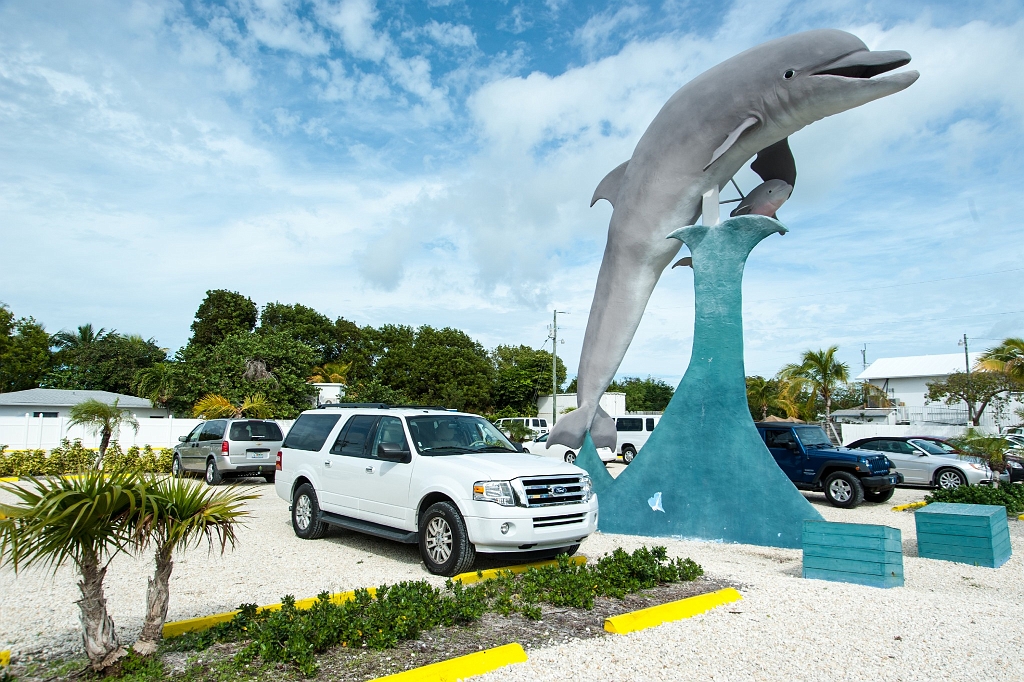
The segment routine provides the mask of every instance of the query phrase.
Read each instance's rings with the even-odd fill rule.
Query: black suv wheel
[[[215,486],[220,484],[222,480],[222,476],[219,471],[216,465],[216,461],[212,458],[207,461],[205,477],[206,483],[211,486]]]
[[[576,454],[572,451],[567,451],[564,456],[564,461],[571,464],[576,460]]]
[[[622,450],[622,455],[624,463],[628,465],[631,463],[636,455],[636,449],[631,445],[625,445]]]
[[[824,494],[831,505],[842,508],[854,508],[864,500],[864,488],[857,477],[847,471],[837,471],[828,475],[823,484]]]
[[[865,490],[864,497],[866,501],[876,503],[884,503],[891,499],[895,491],[894,487],[884,491],[877,491]]]
[[[320,521],[320,511],[315,493],[311,485],[304,483],[297,488],[293,494],[292,515],[293,530],[296,536],[303,539],[318,539],[325,536],[329,525]]]
[[[469,540],[464,520],[456,507],[451,502],[443,501],[431,505],[421,517],[419,524],[419,546],[421,555],[428,570],[433,574],[451,577],[467,571],[473,564],[475,559],[475,548]]]

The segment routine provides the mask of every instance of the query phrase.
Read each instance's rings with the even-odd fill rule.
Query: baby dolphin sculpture
[[[737,207],[730,214],[731,218],[741,215],[762,215],[776,219],[776,211],[791,195],[793,186],[783,180],[773,179],[765,182],[758,186],[743,198]]]
[[[606,198],[614,207],[581,355],[578,373],[578,409],[559,419],[547,441],[578,448],[589,430],[596,447],[616,447],[615,423],[599,406],[599,400],[618,368],[632,340],[655,285],[680,248],[680,242],[664,238],[678,228],[697,222],[704,192],[721,189],[754,154],[758,155],[751,167],[764,181],[780,179],[794,186],[796,169],[787,137],[811,123],[905,89],[919,78],[915,70],[880,78],[873,77],[909,63],[910,55],[902,51],[871,52],[859,38],[839,30],[814,30],[773,40],[734,56],[693,79],[670,98],[642,136],[631,158],[614,169],[598,185],[591,204]]]

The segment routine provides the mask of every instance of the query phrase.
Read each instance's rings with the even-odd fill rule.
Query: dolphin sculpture
[[[776,218],[776,212],[791,195],[793,186],[783,180],[773,179],[765,182],[758,186],[744,197],[736,208],[730,213],[730,217],[753,214]]]
[[[824,29],[800,33],[760,44],[715,66],[686,84],[668,100],[641,138],[631,158],[611,171],[598,185],[590,206],[605,198],[614,208],[582,349],[577,379],[577,409],[558,420],[547,441],[580,448],[588,429],[596,447],[616,447],[615,422],[600,408],[599,401],[623,359],[658,279],[681,247],[679,241],[665,238],[673,230],[695,223],[701,214],[702,194],[714,188],[721,190],[747,161],[757,155],[751,167],[764,181],[781,180],[793,187],[796,179],[796,168],[787,137],[813,122],[903,90],[918,80],[917,71],[906,71],[879,78],[874,77],[908,64],[911,56],[904,51],[871,51],[855,36],[839,30]]]

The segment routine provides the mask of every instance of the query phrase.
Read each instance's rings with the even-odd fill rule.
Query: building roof
[[[965,370],[965,358],[963,353],[898,357],[877,359],[860,374],[855,379],[860,380],[947,376],[955,372]],[[970,353],[970,362],[972,366],[977,362],[982,353]]]
[[[0,393],[0,405],[9,406],[72,406],[90,399],[94,399],[110,405],[117,398],[119,407],[152,409],[154,407],[150,400],[143,398],[104,391],[88,390],[72,390],[35,388],[26,390],[4,393]]]

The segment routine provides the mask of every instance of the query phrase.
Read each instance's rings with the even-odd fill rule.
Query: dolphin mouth
[[[902,67],[911,61],[910,55],[903,51],[896,50],[892,51],[858,51],[843,57],[819,68],[811,75],[818,76],[835,76],[850,79],[870,80],[875,76]]]

